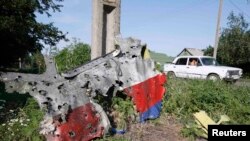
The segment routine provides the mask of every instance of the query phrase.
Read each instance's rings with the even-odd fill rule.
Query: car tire
[[[176,78],[176,76],[174,72],[171,71],[167,73],[168,78],[172,79]]]
[[[220,78],[217,74],[211,74],[207,76],[207,80],[217,81],[221,79]]]

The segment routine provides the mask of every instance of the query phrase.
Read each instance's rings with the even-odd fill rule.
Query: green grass
[[[203,110],[207,112],[210,117],[217,122],[222,114],[227,114],[230,118],[230,122],[224,124],[250,124],[250,87],[242,87],[224,83],[225,82],[216,82],[201,80],[187,80],[179,79],[181,80],[175,79],[177,80],[169,80],[167,86],[166,84],[167,90],[166,99],[164,100],[164,104],[163,111],[176,116],[183,125],[194,125],[193,113],[200,111],[198,110]],[[195,129],[191,128],[184,128],[182,133],[186,136],[193,137],[198,133]]]

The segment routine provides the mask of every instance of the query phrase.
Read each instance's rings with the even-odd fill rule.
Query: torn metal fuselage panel
[[[10,92],[16,91],[20,93],[25,93],[27,92],[36,99],[42,109],[45,109],[46,113],[44,119],[41,123],[41,129],[40,133],[46,136],[48,140],[58,141],[61,140],[72,140],[87,141],[97,137],[101,137],[103,134],[107,133],[110,127],[110,122],[105,112],[101,106],[93,100],[97,94],[101,94],[105,96],[110,94],[114,94],[118,91],[122,91],[132,98],[140,117],[140,121],[142,122],[148,119],[157,118],[160,114],[162,98],[165,92],[164,84],[166,80],[165,74],[158,72],[155,68],[155,62],[149,58],[145,56],[146,52],[146,45],[141,45],[140,41],[130,38],[125,39],[117,39],[117,43],[118,49],[106,55],[91,61],[73,70],[67,72],[61,75],[57,75],[53,58],[45,57],[47,69],[45,73],[40,75],[16,73],[1,73],[0,78],[1,81],[5,82],[6,90]]]

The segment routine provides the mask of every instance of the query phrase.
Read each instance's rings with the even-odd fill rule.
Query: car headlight
[[[230,74],[227,70],[226,75],[227,78],[228,76],[229,78]]]
[[[243,74],[243,70],[240,70],[239,73],[239,75],[242,75]]]

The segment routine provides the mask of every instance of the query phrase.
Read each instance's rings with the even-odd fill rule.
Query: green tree
[[[90,46],[87,44],[82,43],[75,39],[73,39],[73,43],[72,43],[68,46],[59,52],[58,53],[55,57],[56,62],[57,66],[59,72],[63,72],[74,68],[83,64],[89,61],[90,61]]]
[[[220,38],[218,49],[218,60],[223,64],[229,65],[232,66],[237,66],[242,68],[248,71],[247,69],[250,64],[249,55],[250,57],[250,31],[248,28],[248,24],[244,18],[245,17],[241,14],[240,13],[237,17],[233,12],[229,14],[228,21],[228,27],[224,29]]]
[[[228,24],[227,22],[228,27],[223,29],[222,34],[219,41],[218,49],[217,58],[220,63],[220,64],[239,67],[243,69],[245,73],[249,73],[250,72],[250,68],[248,67],[250,64],[250,58],[249,60],[250,52],[250,31],[248,27],[248,23],[244,18],[243,14],[235,15],[232,11],[228,17]],[[208,46],[207,48],[203,50],[205,55],[212,56],[213,54],[213,48],[212,46]]]
[[[19,57],[23,58],[29,54],[32,53],[40,52],[45,45],[53,46],[62,39],[66,40],[65,35],[56,27],[51,23],[47,24],[41,23],[36,20],[36,15],[40,15],[44,14],[49,17],[51,12],[60,12],[60,7],[62,6],[57,3],[64,1],[62,0],[0,0],[0,39],[1,45],[4,49],[1,50],[0,61],[0,66],[5,66],[18,60]]]
[[[210,45],[205,49],[203,50],[204,54],[204,55],[209,56],[213,56],[213,54],[214,48]]]

